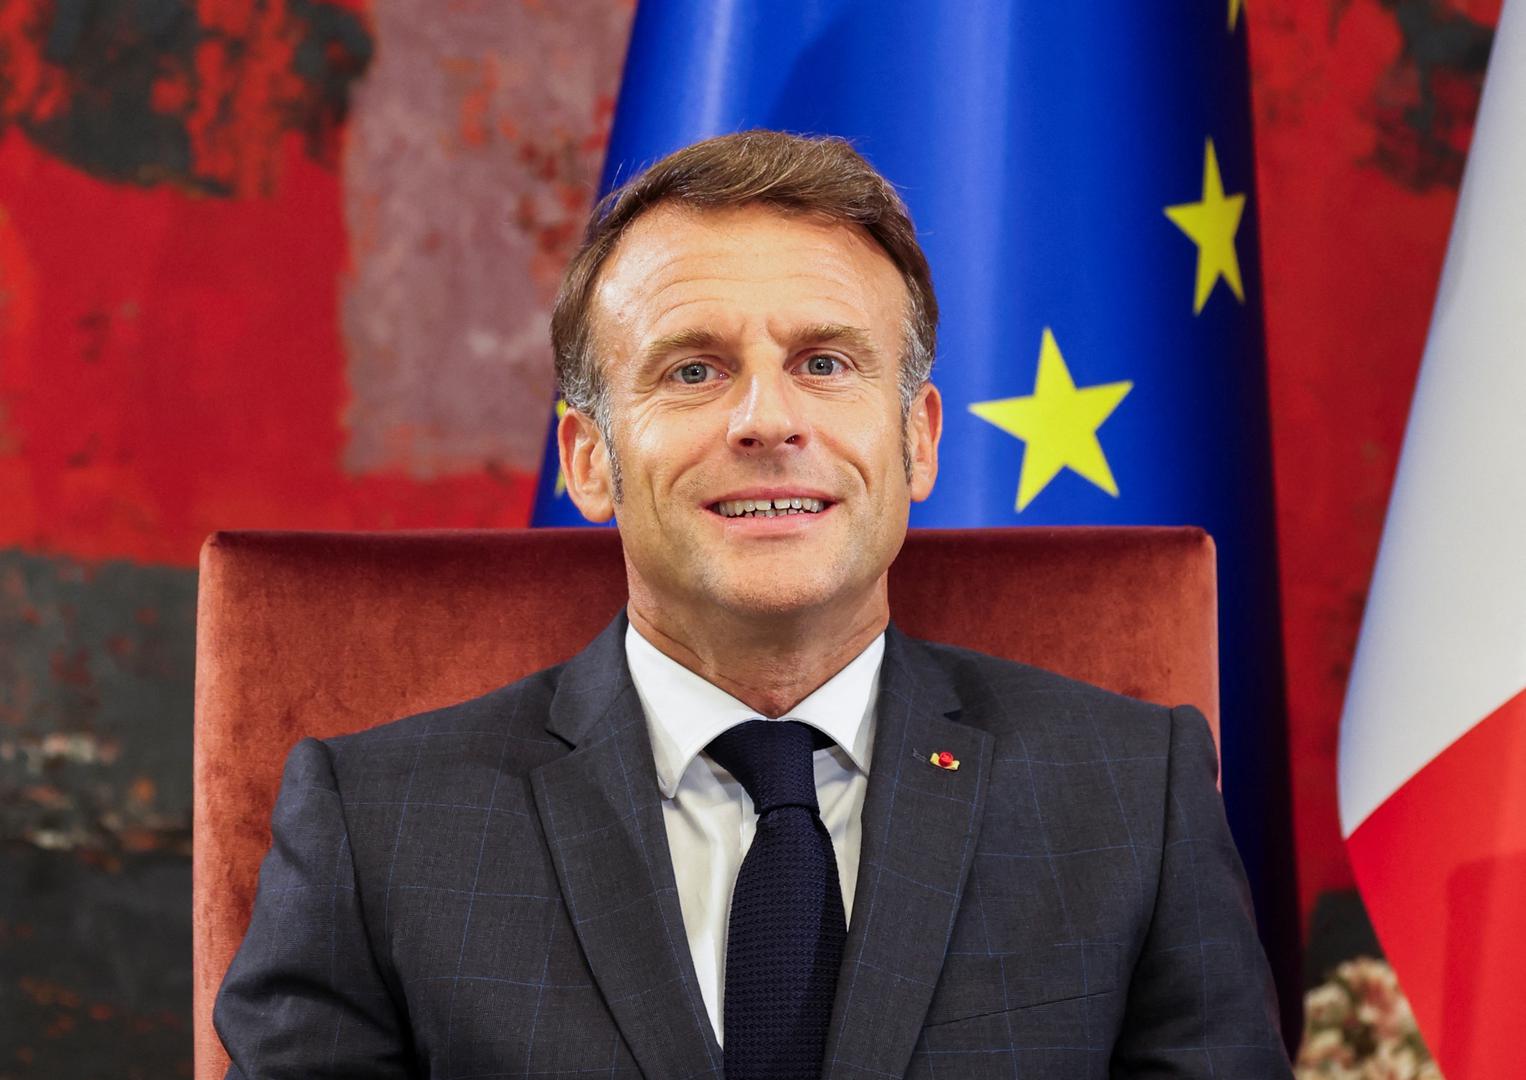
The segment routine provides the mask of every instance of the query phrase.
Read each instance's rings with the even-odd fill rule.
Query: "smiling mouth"
[[[828,501],[804,497],[783,497],[771,499],[749,499],[725,500],[710,505],[709,509],[720,516],[728,518],[754,518],[818,514],[835,504]]]

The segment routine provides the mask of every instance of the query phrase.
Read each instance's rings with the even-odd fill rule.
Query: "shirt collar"
[[[630,673],[648,723],[659,786],[665,798],[673,798],[683,774],[698,753],[718,735],[741,722],[760,717],[758,712],[663,654],[628,623],[624,646]],[[780,719],[797,719],[825,733],[848,754],[854,765],[867,776],[869,770],[871,723],[885,641],[883,632],[840,671]]]

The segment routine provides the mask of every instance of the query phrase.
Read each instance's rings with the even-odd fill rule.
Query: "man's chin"
[[[719,583],[720,587],[710,590],[711,601],[718,607],[739,619],[753,619],[768,621],[806,615],[848,600],[844,590],[824,582],[790,581],[788,571],[781,571],[778,575],[750,576],[745,580]]]

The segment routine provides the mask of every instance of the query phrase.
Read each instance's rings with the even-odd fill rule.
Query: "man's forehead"
[[[897,322],[909,296],[903,277],[885,252],[861,226],[757,204],[711,209],[669,203],[655,207],[633,221],[600,272],[593,294],[595,314],[618,325],[658,311],[704,305],[707,300],[723,306],[755,296],[747,290],[760,281],[778,285],[821,286],[810,294],[827,302],[834,298],[867,309],[887,307]],[[799,323],[863,323],[839,313],[834,316],[802,314]],[[706,322],[715,322],[714,310],[705,315]]]

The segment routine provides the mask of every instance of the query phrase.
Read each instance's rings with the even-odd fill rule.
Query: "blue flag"
[[[1188,4],[1073,4],[1042,0],[974,0],[956,5],[896,0],[643,0],[638,9],[604,176],[605,191],[669,152],[706,137],[755,127],[846,136],[899,189],[911,210],[933,271],[942,317],[934,378],[944,397],[945,426],[937,490],[911,514],[913,526],[1193,524],[1211,532],[1219,551],[1223,790],[1284,1004],[1284,1027],[1295,1038],[1301,1011],[1270,460],[1245,29],[1240,0],[1201,0]],[[548,440],[535,524],[582,522],[558,486],[555,442]]]

